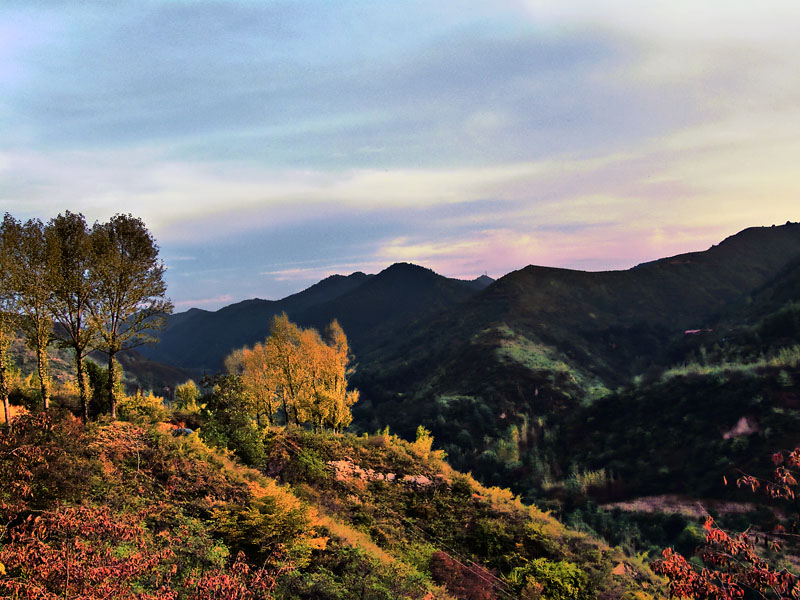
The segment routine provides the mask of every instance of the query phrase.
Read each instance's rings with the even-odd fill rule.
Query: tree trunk
[[[48,359],[46,351],[46,344],[43,344],[41,340],[37,340],[37,368],[40,380],[40,388],[42,397],[43,407],[45,411],[49,410],[50,404],[50,385],[48,363]]]
[[[6,425],[11,427],[11,407],[8,402],[8,349],[10,342],[4,331],[0,335],[0,395],[3,399],[3,410],[5,411]]]
[[[9,391],[7,377],[7,357],[5,352],[0,348],[0,396],[2,397],[4,410],[5,424],[10,427],[10,416]]]
[[[89,398],[88,387],[85,374],[84,366],[82,360],[82,353],[77,351],[76,352],[76,374],[79,391],[79,395],[81,404],[81,417],[84,423],[88,423],[88,408]]]
[[[286,423],[284,424],[288,427],[290,424],[290,413],[289,413],[286,399],[286,395],[285,391],[282,391],[282,400],[285,418]]]
[[[116,365],[115,352],[109,350],[108,359],[108,388],[107,390],[111,417],[114,421],[118,415],[116,415],[117,401],[115,390],[116,376]]]

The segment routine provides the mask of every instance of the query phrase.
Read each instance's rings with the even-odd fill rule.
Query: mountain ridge
[[[486,287],[493,280],[485,275],[470,281],[443,277],[430,269],[409,263],[395,263],[374,276],[359,271],[348,275],[332,275],[302,291],[278,300],[247,299],[221,308],[213,312],[195,308],[169,316],[166,330],[159,333],[159,345],[141,349],[141,353],[150,360],[169,363],[197,372],[213,372],[221,368],[224,357],[234,349],[257,342],[268,335],[271,317],[284,312],[303,325],[323,328],[333,319],[339,319],[344,326],[355,325],[356,332],[347,332],[358,343],[359,333],[397,315],[424,314],[438,307],[446,307]],[[383,307],[378,312],[370,311],[370,305]],[[338,302],[344,296],[345,302]]]
[[[210,312],[197,309],[173,315],[158,347],[143,349],[142,353],[151,359],[195,370],[211,371],[220,368],[224,356],[235,348],[254,343],[267,335],[270,317],[284,311],[301,325],[323,327],[335,317],[342,323],[360,358],[384,355],[387,345],[408,349],[409,345],[392,338],[431,326],[441,332],[456,330],[468,338],[476,330],[511,319],[542,341],[564,346],[579,359],[589,359],[590,371],[608,378],[634,354],[618,352],[620,358],[598,361],[575,350],[588,336],[596,348],[623,345],[638,354],[640,348],[658,341],[679,328],[696,328],[738,297],[766,283],[792,256],[800,255],[800,224],[790,223],[781,226],[748,228],[703,251],[690,252],[643,263],[630,269],[614,271],[585,271],[530,265],[488,282],[483,278],[467,281],[443,277],[424,267],[397,262],[375,276],[357,272],[348,276],[334,275],[282,300],[247,300]],[[642,367],[635,360],[624,376]]]

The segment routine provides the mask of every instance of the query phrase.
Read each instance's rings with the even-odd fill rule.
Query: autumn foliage
[[[704,567],[697,569],[681,555],[668,548],[663,551],[663,560],[654,564],[654,570],[669,579],[669,590],[672,597],[705,598],[716,600],[730,600],[747,597],[754,592],[763,598],[800,598],[800,577],[787,569],[773,564],[763,556],[766,552],[777,553],[782,549],[784,540],[793,538],[784,525],[778,525],[773,532],[761,532],[749,529],[737,534],[730,534],[716,525],[713,518],[708,517],[705,523],[705,545],[697,550]],[[744,475],[737,480],[738,487],[748,487],[754,492],[763,491],[772,498],[791,501],[794,507],[798,491],[797,469],[800,465],[800,446],[789,452],[778,452],[773,455],[772,459],[775,466],[771,480],[763,480],[751,475]],[[790,527],[797,530],[797,514]]]
[[[273,319],[270,336],[262,343],[235,351],[224,362],[229,373],[240,377],[244,395],[251,414],[259,426],[275,424],[275,414],[282,410],[284,423],[298,425],[309,423],[315,431],[326,429],[341,431],[349,425],[352,419],[350,408],[359,399],[358,390],[347,391],[347,379],[351,371],[349,364],[351,359],[347,337],[335,319],[328,327],[324,338],[313,328],[303,329],[292,323],[285,313]]]
[[[19,525],[11,529],[9,542],[0,551],[0,563],[4,564],[6,576],[0,579],[0,592],[7,596],[43,599],[59,597],[78,598],[126,598],[142,600],[172,600],[177,598],[246,600],[252,598],[268,598],[275,585],[275,573],[268,568],[250,568],[242,553],[228,568],[220,564],[194,568],[197,558],[186,560],[185,531],[164,529],[152,534],[144,525],[148,519],[147,511],[132,513],[114,513],[108,507],[60,507],[35,517],[29,516]]]
[[[431,572],[435,580],[443,585],[456,597],[466,600],[494,600],[498,597],[493,582],[494,578],[490,572],[480,565],[474,563],[467,565],[457,561],[442,551],[436,551],[431,557]]]
[[[218,599],[270,598],[279,576],[295,568],[313,549],[325,545],[315,534],[314,513],[290,492],[254,472],[237,466],[196,439],[177,440],[157,430],[123,422],[99,423],[87,427],[70,415],[43,413],[17,418],[13,426],[0,432],[0,597],[46,599],[57,598]],[[251,523],[260,519],[271,527],[253,550],[238,542],[252,533]],[[223,518],[234,506],[251,519],[247,523]]]

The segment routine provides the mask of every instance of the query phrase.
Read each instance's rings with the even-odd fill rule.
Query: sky
[[[45,221],[66,210],[83,213],[90,223],[126,212],[142,218],[156,239],[167,270],[168,293],[179,312],[194,306],[211,310],[248,298],[280,299],[334,273],[377,272],[397,261],[419,263],[449,277],[500,276],[530,264],[590,270],[623,269],[652,259],[707,248],[744,228],[800,220],[800,35],[800,4],[794,0],[495,0],[231,1],[143,0],[136,1],[4,0],[0,4],[0,211]]]

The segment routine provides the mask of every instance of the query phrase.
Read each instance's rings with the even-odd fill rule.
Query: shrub
[[[135,395],[122,397],[118,403],[117,408],[120,419],[136,422],[146,422],[155,423],[164,421],[167,417],[167,412],[163,402],[163,398],[154,395],[151,390],[146,396],[140,391],[137,391]]]
[[[545,600],[578,600],[591,597],[586,585],[586,575],[577,565],[568,561],[553,562],[542,557],[528,562],[525,566],[514,569],[510,578],[523,584],[525,597],[530,598],[541,598]]]
[[[292,461],[292,465],[300,479],[309,482],[318,482],[327,479],[328,472],[325,463],[314,450],[303,448],[296,453]]]
[[[448,591],[459,598],[466,600],[493,600],[497,597],[492,582],[494,577],[483,567],[474,563],[467,565],[455,560],[443,552],[439,551],[431,555],[430,566],[430,571],[435,580],[446,587]]]
[[[324,539],[314,538],[313,513],[292,493],[272,483],[260,497],[253,499],[248,506],[237,504],[227,504],[213,512],[213,519],[217,524],[216,528],[231,549],[244,552],[252,560],[260,562],[279,555],[285,556],[296,564],[305,564],[314,548],[324,546]]]

